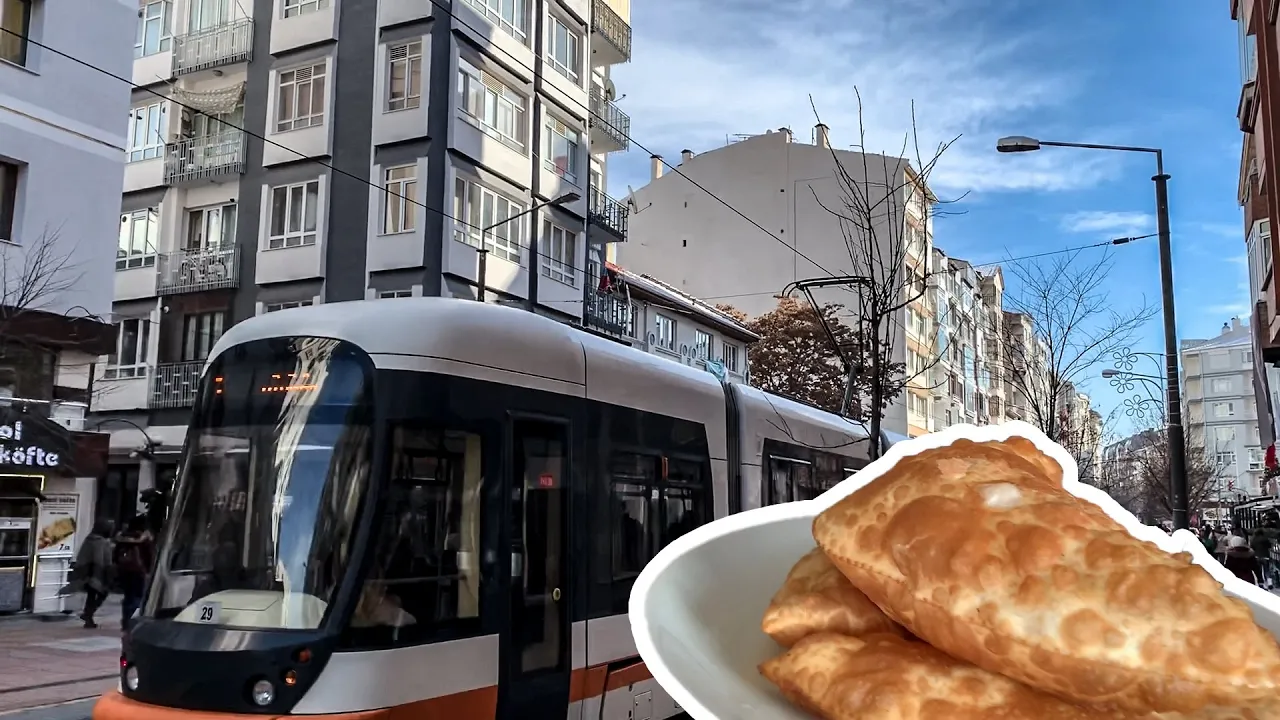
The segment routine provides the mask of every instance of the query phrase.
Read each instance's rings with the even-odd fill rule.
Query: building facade
[[[172,480],[203,361],[224,329],[248,317],[289,307],[362,299],[438,296],[470,298],[517,304],[567,322],[580,322],[594,286],[584,278],[587,257],[604,257],[603,246],[626,239],[627,210],[604,191],[607,155],[628,147],[629,118],[614,105],[610,66],[630,60],[631,33],[627,0],[462,0],[446,5],[416,0],[151,0],[141,3],[129,36],[138,38],[132,68],[134,91],[123,193],[115,210],[120,229],[114,280],[117,344],[95,381],[112,390],[95,407],[112,430],[110,482],[123,499]]]
[[[124,128],[117,122],[127,114],[129,87],[48,51],[45,45],[120,76],[130,72],[129,35],[138,6],[129,0],[106,0],[81,7],[47,0],[11,0],[0,5],[0,60],[0,612],[59,610],[64,602],[56,597],[79,542],[89,533],[106,463],[106,437],[86,422],[86,410],[99,394],[92,382],[98,358],[114,345],[111,325],[113,235],[123,175]]]
[[[839,207],[841,193],[826,126],[815,126],[813,144],[796,142],[788,128],[753,136],[701,154],[684,151],[678,173],[663,173],[663,161],[655,156],[650,183],[633,193],[629,233],[632,241],[618,246],[619,263],[640,273],[659,275],[683,292],[711,301],[723,298],[750,316],[759,316],[776,306],[775,296],[793,281],[860,273],[835,216],[823,207]],[[883,247],[879,257],[902,263],[902,271],[925,279],[933,248],[932,206],[935,200],[904,159],[834,150],[848,170],[868,168],[867,186],[883,188],[890,201],[877,205],[886,209],[874,219],[876,242]],[[923,393],[917,386],[886,408],[884,429],[902,435],[909,434],[908,404]],[[814,289],[814,296],[820,303],[839,302],[856,317],[858,296],[840,288]],[[893,362],[907,363],[907,342],[895,341],[892,353]],[[907,307],[901,308],[890,321],[900,328],[908,326]],[[928,400],[913,411],[921,421],[933,412]],[[724,205],[739,209],[774,236],[764,233]],[[715,189],[715,198],[697,187],[688,180]],[[913,304],[917,313],[926,313],[927,300]]]
[[[1180,349],[1185,423],[1189,446],[1203,452],[1216,471],[1215,487],[1210,489],[1209,496],[1220,504],[1261,494],[1265,455],[1260,434],[1260,420],[1254,386],[1256,370],[1254,359],[1252,327],[1233,317],[1217,338],[1182,340]]]

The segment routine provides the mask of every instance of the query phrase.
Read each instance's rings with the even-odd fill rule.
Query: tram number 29
[[[198,613],[197,622],[202,623],[218,623],[220,614],[220,603],[206,603],[199,606]]]

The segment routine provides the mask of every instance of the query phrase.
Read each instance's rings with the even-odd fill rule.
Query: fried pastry
[[[818,632],[829,632],[857,636],[874,633],[904,634],[903,630],[845,578],[820,549],[816,548],[800,559],[789,573],[782,587],[774,596],[763,618],[762,630],[782,646],[790,647],[802,638]]]
[[[826,720],[1051,720],[1117,720],[1142,717],[1078,706],[952,658],[921,642],[890,635],[874,635],[858,638],[824,632],[804,638],[785,653],[760,665],[760,672],[794,704]]]
[[[1134,712],[1196,712],[1208,706],[1238,706],[1280,697],[1280,647],[1272,636],[1256,625],[1246,604],[1224,594],[1220,585],[1185,553],[1174,556],[1135,538],[1098,507],[1067,492],[1019,443],[976,443],[964,440],[899,460],[893,468],[818,516],[814,523],[814,537],[840,571],[890,616],[918,637],[950,655],[1074,702],[1118,707]]]

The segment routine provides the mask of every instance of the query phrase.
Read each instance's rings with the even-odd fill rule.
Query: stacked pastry
[[[766,612],[761,628],[787,650],[759,669],[794,704],[826,720],[1073,720],[1086,718],[1152,720],[1280,720],[1280,644],[1255,622],[1247,605],[1231,596],[1187,554],[1171,555],[1134,537],[1097,507],[1062,488],[1062,468],[1026,438],[1000,442],[961,441],[899,460],[892,469],[818,516],[812,528],[819,547],[798,561]]]

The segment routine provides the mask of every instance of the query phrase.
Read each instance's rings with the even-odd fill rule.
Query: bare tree
[[[35,312],[48,311],[59,296],[75,287],[84,277],[73,260],[71,251],[60,247],[58,230],[48,229],[31,242],[20,245],[0,244],[0,344],[11,341],[26,342],[40,342],[39,338],[21,337],[11,330],[21,318]]]
[[[1088,262],[1079,251],[1036,260],[1007,262],[1004,269],[1015,278],[1006,294],[1002,327],[998,329],[1004,378],[1015,395],[1010,404],[1022,408],[1023,418],[1057,441],[1062,438],[1062,406],[1068,390],[1089,378],[1102,361],[1133,342],[1139,330],[1157,313],[1159,307],[1145,302],[1136,309],[1124,311],[1115,309],[1105,289],[1112,267],[1109,253]]]
[[[945,213],[939,207],[956,201],[940,201],[929,188],[928,179],[943,154],[960,136],[938,145],[928,154],[921,152],[913,102],[912,125],[898,156],[862,152],[855,155],[831,148],[832,163],[838,187],[838,200],[824,202],[811,187],[816,202],[836,219],[855,274],[844,279],[843,288],[858,298],[848,306],[854,313],[854,342],[865,362],[845,361],[850,370],[849,387],[864,386],[868,395],[862,406],[871,439],[869,453],[872,460],[880,455],[881,425],[886,408],[902,396],[909,383],[928,374],[941,356],[932,352],[923,366],[909,367],[894,359],[894,348],[902,341],[905,309],[926,299],[932,275],[928,237],[931,220]],[[861,94],[854,88],[858,103],[859,149],[867,146]],[[842,278],[828,278],[827,285]],[[909,150],[915,160],[906,158]],[[815,105],[814,114],[821,120]]]

